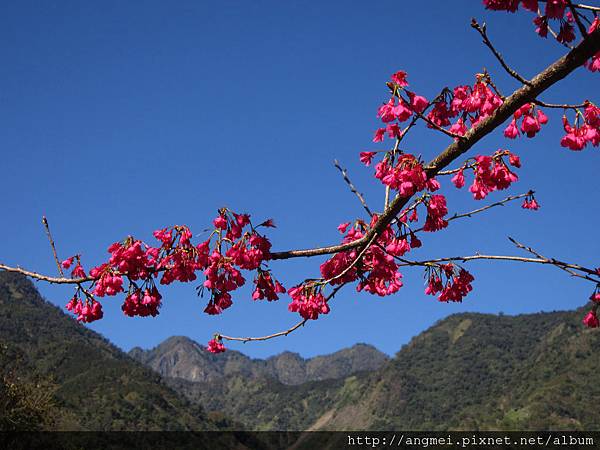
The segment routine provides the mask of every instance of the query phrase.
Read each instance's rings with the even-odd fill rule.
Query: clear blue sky
[[[279,226],[270,235],[275,249],[301,248],[338,242],[337,225],[364,213],[331,164],[335,157],[341,161],[375,210],[381,208],[383,191],[371,171],[358,164],[358,152],[370,149],[378,105],[387,98],[386,80],[397,69],[407,70],[412,88],[430,98],[444,86],[471,83],[476,72],[487,66],[507,94],[515,88],[469,26],[471,16],[488,22],[488,32],[511,63],[529,77],[564,53],[559,44],[536,37],[529,14],[488,13],[478,1],[426,2],[202,1],[150,2],[3,2],[0,6],[0,141],[2,156],[0,187],[3,193],[0,261],[51,274],[57,272],[39,218],[47,214],[62,258],[81,251],[88,268],[106,259],[108,245],[130,233],[150,241],[153,229],[173,224],[188,224],[196,233],[208,226],[221,205],[249,213],[258,220],[272,217]],[[358,342],[368,342],[391,354],[440,318],[462,311],[521,313],[573,308],[584,304],[593,287],[552,268],[496,263],[470,263],[476,279],[473,293],[461,304],[441,304],[423,293],[422,271],[406,270],[404,289],[387,299],[357,294],[349,287],[332,302],[332,313],[289,337],[265,343],[228,345],[258,358],[290,349],[306,356],[331,352]],[[445,232],[424,236],[424,248],[414,256],[447,256],[479,252],[517,254],[505,238],[509,234],[549,255],[594,266],[598,265],[599,149],[590,148],[579,154],[559,147],[561,112],[548,112],[550,122],[535,140],[506,141],[499,132],[484,139],[472,153],[490,153],[505,146],[522,156],[521,179],[510,192],[536,189],[543,208],[535,214],[514,205],[453,225]],[[191,284],[163,289],[164,305],[159,318],[125,318],[120,311],[121,297],[104,300],[106,318],[90,326],[124,349],[153,346],[170,335],[187,335],[204,344],[215,331],[233,335],[260,335],[286,328],[299,318],[288,311],[286,299],[276,304],[253,303],[246,288],[237,293],[234,306],[217,318],[203,314],[204,305]],[[598,93],[598,75],[580,69],[545,95],[547,101],[579,101]],[[271,266],[287,286],[318,273],[319,259],[280,262]],[[418,130],[407,142],[407,147],[429,159],[446,146],[447,138]],[[444,180],[451,211],[464,211],[479,206],[465,190],[457,191]],[[42,293],[54,303],[64,306],[72,290],[37,282]],[[504,198],[506,191],[490,195],[490,200]]]

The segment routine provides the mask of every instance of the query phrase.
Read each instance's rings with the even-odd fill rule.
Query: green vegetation
[[[542,429],[589,430],[600,428],[600,388],[595,381],[600,365],[600,356],[594,350],[600,346],[600,330],[584,328],[581,323],[582,310],[513,316],[477,314],[458,314],[441,321],[411,341],[380,369],[356,373],[348,377],[290,385],[266,372],[259,376],[250,369],[258,363],[240,354],[231,356],[237,361],[235,370],[222,370],[208,381],[189,381],[181,371],[177,376],[167,378],[171,386],[208,411],[218,411],[240,421],[250,428],[259,430],[348,429],[388,430],[393,429],[432,430],[538,430]],[[153,354],[153,363],[164,368],[156,348]],[[292,360],[284,371],[289,381],[289,370],[299,365]],[[188,370],[201,370],[190,364]],[[211,366],[201,363],[205,371]]]
[[[585,329],[581,324],[582,310],[513,316],[477,314],[457,314],[442,320],[404,346],[391,361],[370,346],[360,345],[330,355],[306,360],[290,352],[265,360],[253,360],[238,352],[210,356],[201,346],[185,338],[172,338],[151,351],[135,349],[130,354],[156,371],[150,370],[43,300],[31,283],[22,277],[0,271],[0,430],[187,430],[247,429],[266,430],[393,430],[406,429],[417,430],[596,430],[600,428],[600,386],[595,382],[600,366],[600,329]]]
[[[343,389],[344,396],[332,407],[335,411],[323,427],[335,429],[488,430],[538,430],[542,429],[565,430],[596,430],[600,428],[600,387],[594,381],[600,368],[600,356],[594,351],[600,344],[600,330],[584,328],[581,324],[582,311],[522,315],[513,317],[478,314],[462,314],[451,316],[415,338],[383,369],[364,377],[359,385],[352,388],[353,396],[348,402],[348,385]]]
[[[98,334],[85,328],[42,299],[31,283],[23,277],[0,271],[0,343],[4,349],[4,361],[13,361],[10,365],[3,362],[0,411],[1,429],[48,429],[121,430],[193,430],[217,429],[216,424],[206,416],[200,407],[192,405],[162,383],[158,375],[134,361]]]

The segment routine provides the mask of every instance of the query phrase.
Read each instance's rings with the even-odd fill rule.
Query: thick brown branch
[[[532,79],[530,83],[516,90],[491,116],[484,120],[466,134],[465,138],[451,144],[427,165],[426,170],[429,177],[433,177],[440,171],[466,152],[484,137],[490,133],[512,116],[515,111],[525,103],[533,101],[543,92],[581,66],[594,54],[600,50],[600,27],[587,36],[581,43]],[[297,257],[308,257],[335,253],[364,245],[371,239],[373,235],[381,233],[396,217],[407,203],[411,197],[397,197],[391,203],[389,208],[384,212],[371,230],[362,238],[350,243],[303,250],[292,250],[272,253],[272,259],[285,259]]]

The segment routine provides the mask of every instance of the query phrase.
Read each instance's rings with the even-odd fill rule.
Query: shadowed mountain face
[[[164,377],[178,378],[193,382],[210,382],[219,380],[224,376],[236,375],[250,379],[268,377],[287,385],[297,385],[311,381],[342,378],[361,371],[374,371],[384,365],[389,359],[386,355],[370,345],[358,344],[350,348],[344,349],[333,354],[306,359],[295,353],[287,352],[265,359],[252,359],[237,351],[228,351],[224,354],[214,355],[208,352],[205,347],[185,337],[171,337],[153,349],[145,351],[136,347],[129,352],[130,356],[155,370]]]
[[[270,430],[297,429],[372,430],[408,429],[412,430],[483,429],[491,430],[600,429],[600,386],[595,381],[600,370],[600,329],[586,329],[581,325],[582,310],[512,316],[501,316],[469,313],[453,315],[439,322],[415,338],[378,369],[337,377],[333,374],[351,370],[352,352],[374,354],[372,347],[358,346],[330,355],[305,361],[293,354],[283,354],[268,360],[252,360],[237,352],[195,357],[189,347],[202,352],[202,347],[183,338],[173,338],[150,352],[135,351],[137,357],[166,374],[175,373],[167,378],[170,385],[209,411],[219,411],[242,422],[251,429]],[[152,355],[146,360],[139,355]],[[157,351],[164,345],[164,352]]]
[[[48,388],[44,393],[49,396],[47,412],[52,414],[51,429],[110,430],[218,430],[217,423],[206,415],[201,408],[192,404],[164,384],[157,374],[133,360],[98,334],[86,328],[43,299],[30,281],[18,275],[0,271],[0,342],[2,349],[0,356],[0,380],[9,378],[22,386],[39,386],[41,379]],[[37,424],[50,423],[40,418]],[[0,411],[0,416],[11,412]],[[30,424],[34,428],[40,428],[35,424]]]

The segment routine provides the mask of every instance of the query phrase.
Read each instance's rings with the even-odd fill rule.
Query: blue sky
[[[478,1],[446,2],[311,2],[307,1],[151,2],[3,2],[0,6],[0,107],[3,205],[0,261],[53,275],[56,271],[40,219],[47,214],[62,258],[80,252],[88,268],[105,260],[107,246],[129,234],[150,241],[153,229],[183,223],[198,232],[208,226],[221,206],[250,213],[257,221],[272,217],[279,226],[269,234],[275,250],[331,244],[340,240],[336,225],[364,214],[331,163],[339,159],[374,209],[382,209],[382,185],[358,161],[358,152],[381,147],[371,143],[377,106],[387,98],[386,80],[398,69],[407,70],[412,88],[431,99],[444,86],[472,83],[474,74],[487,66],[505,94],[517,87],[502,71],[469,25],[471,16],[488,22],[488,31],[508,60],[526,76],[532,76],[561,55],[564,49],[554,42],[542,40],[533,32],[530,14],[488,13]],[[263,357],[288,349],[306,356],[331,352],[358,342],[368,342],[391,354],[424,329],[451,313],[470,311],[513,314],[573,308],[584,304],[593,287],[552,268],[499,263],[470,263],[476,279],[473,293],[461,304],[444,305],[424,294],[421,270],[406,270],[402,291],[386,299],[359,294],[347,287],[332,303],[332,313],[289,337],[262,343],[228,345],[252,356]],[[503,146],[521,155],[524,166],[511,194],[536,189],[542,209],[535,214],[513,205],[453,225],[444,232],[424,236],[424,246],[415,257],[481,253],[518,254],[505,237],[509,234],[551,256],[598,267],[598,148],[574,153],[559,146],[561,112],[549,111],[550,122],[535,140],[505,141],[500,132],[487,137],[470,153],[490,153]],[[120,311],[121,297],[105,300],[105,319],[90,326],[124,349],[153,346],[170,335],[187,335],[204,344],[216,331],[231,335],[263,335],[286,328],[297,321],[297,315],[288,312],[286,299],[275,304],[252,303],[249,289],[238,290],[233,307],[217,318],[203,314],[204,303],[191,284],[163,289],[164,304],[159,318],[125,318]],[[545,94],[545,101],[576,102],[598,93],[598,76],[581,69]],[[301,259],[271,265],[287,287],[317,273],[322,259]],[[407,148],[429,160],[449,143],[447,138],[419,128],[406,142]],[[465,211],[483,205],[443,180],[451,211]],[[71,289],[36,283],[45,297],[62,307],[69,298]],[[507,196],[502,191],[489,196],[490,202]]]

